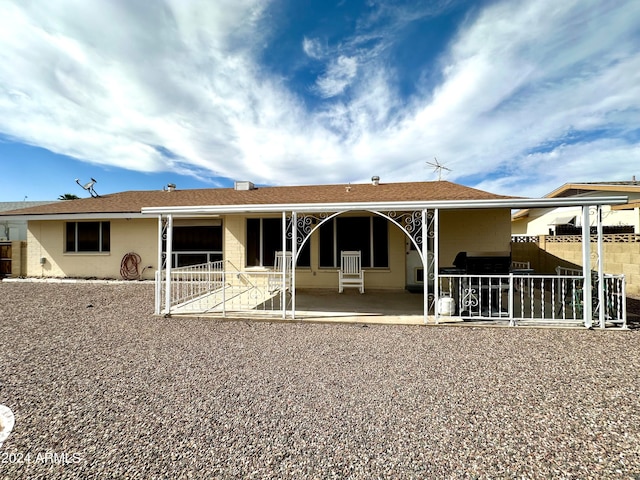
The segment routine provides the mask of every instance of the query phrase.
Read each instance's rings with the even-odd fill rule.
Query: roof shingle
[[[89,213],[140,213],[142,207],[209,206],[302,204],[307,203],[339,203],[463,200],[486,200],[515,198],[495,194],[446,181],[418,182],[369,184],[260,187],[250,190],[236,190],[231,188],[175,190],[171,191],[128,191],[91,198],[60,201],[50,204],[6,212],[2,215],[55,215]]]

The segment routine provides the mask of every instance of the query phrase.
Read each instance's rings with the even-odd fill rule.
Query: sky
[[[179,189],[229,187],[236,180],[248,180],[258,185],[294,185],[368,182],[376,174],[383,182],[436,181],[440,175],[428,162],[436,160],[446,167],[440,178],[500,194],[540,197],[567,182],[631,180],[634,174],[640,179],[640,3],[636,0],[528,0],[524,1],[400,0],[158,0],[141,2],[126,0],[0,0],[0,201],[52,200],[66,193],[89,196],[80,186],[94,177],[98,195],[127,190],[154,190],[175,182]]]

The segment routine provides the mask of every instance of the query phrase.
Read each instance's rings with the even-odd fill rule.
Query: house
[[[24,246],[27,235],[27,220],[17,220],[16,218],[0,222],[0,279],[12,275],[20,275],[22,272],[22,262]],[[0,213],[17,209],[43,205],[53,202],[47,201],[22,201],[20,202],[0,202]]]
[[[0,222],[0,242],[21,241],[25,241],[27,234],[27,222],[23,220],[5,220]],[[22,201],[18,202],[0,202],[0,216],[4,212],[13,210],[45,205],[54,202],[50,201]]]
[[[623,195],[628,197],[629,203],[622,205],[605,206],[602,211],[602,219],[605,233],[640,233],[640,216],[639,212],[640,196],[640,182],[635,180],[629,181],[607,182],[569,183],[563,185],[545,196],[545,198],[564,198],[571,197],[586,198],[607,195]],[[512,234],[517,235],[579,235],[582,221],[581,207],[553,207],[518,210],[512,217]],[[589,218],[589,225],[594,228],[597,220],[593,211]]]
[[[341,251],[360,251],[362,269],[366,271],[366,290],[423,289],[425,322],[430,314],[439,317],[438,304],[441,292],[455,298],[457,313],[492,319],[509,306],[508,320],[515,325],[514,302],[502,304],[508,282],[500,277],[510,273],[511,210],[515,208],[574,206],[589,208],[628,203],[626,197],[523,199],[494,194],[445,181],[429,182],[382,183],[374,176],[370,184],[257,187],[250,182],[236,182],[233,188],[181,190],[172,185],[161,191],[131,191],[7,212],[2,218],[18,218],[28,221],[27,276],[119,278],[124,270],[128,277],[156,280],[156,314],[216,312],[225,315],[230,311],[281,310],[283,317],[295,315],[296,289],[337,289]],[[577,293],[579,280],[583,299],[591,289],[590,269],[585,268],[585,275],[573,279],[573,288]],[[572,304],[572,319],[591,323],[591,301],[578,309]],[[555,308],[541,314],[556,318]]]

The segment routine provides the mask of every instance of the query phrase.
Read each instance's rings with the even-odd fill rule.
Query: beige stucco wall
[[[28,249],[26,274],[31,277],[120,278],[120,267],[123,256],[127,253],[134,251],[141,256],[141,271],[144,267],[153,266],[144,271],[143,278],[152,280],[157,264],[157,219],[111,219],[111,251],[106,253],[66,253],[64,243],[65,221],[29,221],[27,236]],[[40,264],[40,258],[45,258],[45,264]]]
[[[440,251],[439,262],[440,267],[452,267],[456,254],[461,251],[472,252],[509,252],[511,235],[511,213],[509,209],[469,209],[467,210],[441,210],[439,225],[440,236],[439,251]]]
[[[144,278],[151,279],[157,266],[157,218],[128,220],[122,219],[111,220],[111,251],[107,253],[64,253],[65,221],[30,221],[28,231],[28,255],[26,275],[37,277],[120,278],[120,265],[122,258],[127,252],[134,251],[142,257],[142,267],[153,266],[144,272]],[[440,266],[450,266],[458,251],[477,252],[491,252],[510,251],[510,213],[509,209],[495,210],[470,209],[459,211],[444,210],[440,212]],[[407,235],[393,223],[389,223],[389,268],[365,269],[365,284],[367,289],[403,289],[406,283]],[[229,262],[228,269],[246,270],[245,248],[246,230],[246,217],[242,215],[230,215],[222,217],[224,258]],[[319,268],[319,232],[317,229],[309,239],[311,251],[311,266],[296,269],[296,286],[300,288],[337,288],[338,280],[337,268]],[[362,211],[343,215],[362,216]],[[256,267],[251,270],[267,272],[264,268]],[[47,261],[41,266],[40,259],[44,257]]]

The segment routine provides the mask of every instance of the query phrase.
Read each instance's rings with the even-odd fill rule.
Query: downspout
[[[167,228],[166,251],[166,263],[165,300],[165,315],[169,316],[171,307],[171,280],[172,258],[172,248],[173,226],[173,215],[169,214],[167,217]]]
[[[584,324],[586,328],[591,328],[593,320],[592,315],[592,310],[591,291],[592,287],[590,261],[590,232],[589,205],[584,205],[582,213],[582,235],[583,259],[583,310]]]

